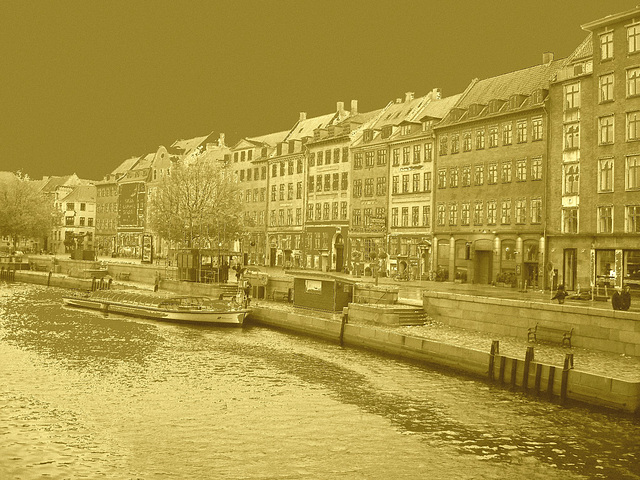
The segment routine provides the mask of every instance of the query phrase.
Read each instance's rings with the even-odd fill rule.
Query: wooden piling
[[[562,404],[566,401],[567,391],[567,384],[568,380],[569,370],[573,368],[573,353],[569,353],[565,355],[564,365],[562,373],[561,388],[560,399]]]
[[[343,308],[343,313],[341,321],[341,326],[340,330],[339,339],[340,346],[343,346],[343,338],[344,334],[345,326],[348,320],[348,313]]]
[[[512,360],[511,373],[510,382],[511,388],[515,388],[516,384],[516,376],[517,366],[518,360],[514,358]]]
[[[555,366],[549,366],[549,374],[547,388],[547,393],[550,399],[553,397],[553,389],[555,373]]]
[[[494,373],[495,355],[499,355],[499,341],[495,340],[493,340],[491,346],[489,361],[489,371],[488,375],[490,380],[493,381],[495,376]]]
[[[499,378],[499,380],[500,384],[504,384],[504,374],[505,370],[506,358],[503,356],[501,356],[500,359]]]
[[[533,360],[534,356],[534,347],[530,345],[527,349],[525,356],[523,379],[522,383],[523,391],[527,392],[528,386],[528,380],[529,374],[530,364]]]
[[[538,363],[536,366],[535,379],[534,390],[537,396],[540,392],[541,377],[542,371],[542,364]]]

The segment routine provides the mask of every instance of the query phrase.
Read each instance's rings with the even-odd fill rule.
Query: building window
[[[369,197],[373,196],[374,189],[373,184],[374,186],[374,179],[372,178],[366,178],[364,184],[364,196]]]
[[[334,148],[333,153],[333,163],[340,163],[340,152],[341,152],[340,148]]]
[[[526,143],[527,141],[527,121],[525,120],[521,120],[517,122],[516,127],[516,131],[517,143]]]
[[[415,226],[419,226],[420,217],[419,210],[419,206],[413,206],[412,209],[412,226],[417,227]]]
[[[298,207],[297,209],[296,207],[296,225],[302,225],[302,209]]]
[[[612,158],[608,159],[603,159],[599,160],[598,169],[598,192],[613,192],[613,178],[614,162]]]
[[[472,145],[471,136],[471,132],[463,132],[463,134],[462,147],[464,152],[468,152],[471,151]]]
[[[492,200],[487,202],[487,223],[490,225],[495,225],[496,223],[497,211],[497,202],[494,200]]]
[[[446,169],[439,169],[438,172],[438,187],[439,189],[446,188]]]
[[[543,122],[541,117],[536,118],[532,119],[532,140],[535,141],[539,141],[543,139]]]
[[[288,186],[287,198],[288,200],[292,200],[294,197],[294,187],[293,183],[289,183]]]
[[[347,214],[348,210],[347,203],[346,201],[342,201],[340,205],[340,217],[342,220],[346,220],[347,218]]]
[[[361,224],[361,210],[359,209],[355,209],[353,210],[352,219],[353,225],[358,226]]]
[[[338,173],[333,173],[332,178],[332,190],[334,191],[338,191],[340,187],[340,174]]]
[[[288,162],[287,169],[289,175],[293,175],[294,173],[294,164],[293,160],[289,160]]]
[[[419,192],[420,190],[420,173],[414,173],[412,177],[413,188],[413,192]]]
[[[579,165],[569,165],[564,167],[564,182],[563,184],[564,188],[563,194],[568,195],[577,195],[579,192]]]
[[[315,166],[315,160],[316,156],[315,152],[311,152],[309,155],[309,165],[310,167]]]
[[[562,209],[562,217],[563,233],[572,234],[578,233],[578,207],[566,207]]]
[[[607,115],[609,116],[600,117],[598,120],[599,136],[599,143],[600,145],[613,143],[614,139],[614,115]]]
[[[354,168],[358,169],[363,167],[363,156],[362,152],[359,152],[354,154]]]
[[[375,152],[373,151],[368,151],[366,152],[365,153],[365,166],[368,167],[373,167],[374,165],[375,159],[374,161],[375,156]]]
[[[354,180],[353,187],[353,196],[357,198],[361,197],[362,195],[362,179],[356,179],[358,180]]]
[[[459,152],[460,142],[459,134],[455,133],[457,134],[452,134],[451,139],[451,152],[452,154],[457,153]]]
[[[600,46],[601,60],[607,60],[613,58],[614,51],[613,50],[613,32],[607,32],[600,35]]]
[[[433,159],[433,144],[431,143],[426,143],[424,146],[424,150],[425,154],[424,161],[427,162],[431,162]]]
[[[484,184],[484,165],[475,165],[474,168],[474,183],[477,187]]]
[[[328,202],[324,202],[323,207],[323,220],[329,220],[330,216],[330,203]]]
[[[302,199],[302,183],[300,180],[296,185],[296,199]]]
[[[613,233],[613,206],[608,205],[606,206],[598,206],[598,233]]]
[[[331,164],[332,162],[332,152],[330,149],[325,151],[325,163],[327,164]]]
[[[509,199],[504,199],[506,200],[502,200],[501,207],[501,224],[510,224],[511,222],[511,200]]]
[[[397,149],[393,149],[392,154],[392,162],[393,166],[399,166],[400,152],[399,148],[395,148]]]
[[[429,205],[425,205],[424,207],[423,205],[423,218],[422,223],[424,227],[430,227],[430,207]]]
[[[418,144],[413,146],[413,163],[420,163],[421,161],[421,145]]]
[[[385,166],[387,163],[387,150],[385,149],[381,149],[377,151],[377,165],[381,166]]]
[[[73,226],[74,224],[74,216],[66,216],[65,219],[65,226]]]
[[[531,180],[542,180],[542,159],[541,157],[531,158]]]
[[[348,162],[349,158],[349,147],[343,147],[342,152],[342,162]]]
[[[277,197],[277,187],[276,185],[272,185],[271,188],[271,201],[276,201]],[[312,183],[312,178],[311,181]]]
[[[316,178],[316,191],[318,192],[322,192],[323,186],[323,175],[317,175]]]
[[[441,203],[437,205],[437,226],[445,226],[445,205]]]
[[[392,210],[392,227],[397,227],[398,225],[398,209],[397,207],[393,207]]]
[[[516,181],[522,182],[527,180],[527,170],[526,159],[520,159],[516,161]]]
[[[495,126],[493,127],[489,127],[489,134],[488,132],[489,140],[489,148],[493,148],[498,146],[498,128],[499,127]]]
[[[408,227],[409,225],[409,208],[407,207],[402,207],[401,214],[401,226],[404,227]]]
[[[284,209],[279,209],[278,214],[278,225],[284,225],[285,223],[285,216]]]
[[[457,203],[451,203],[449,207],[449,225],[452,226],[456,226],[458,221],[458,214]]]
[[[411,134],[411,125],[409,124],[405,124],[401,126],[401,135],[404,136]]]
[[[640,189],[640,155],[634,155],[626,157],[626,190],[635,190]]]
[[[515,220],[516,224],[526,224],[526,199],[517,199],[515,205]]]
[[[431,172],[424,172],[423,176],[424,188],[424,192],[431,192],[432,175]]]
[[[531,219],[531,224],[540,224],[542,220],[542,200],[539,198],[533,198],[530,203]]]
[[[634,53],[640,50],[640,24],[636,24],[628,27],[627,29],[628,49],[628,53]]]
[[[580,107],[580,83],[573,83],[564,87],[565,100],[564,109],[565,111],[575,109]]]
[[[409,165],[411,160],[410,158],[411,150],[409,146],[405,146],[402,150],[403,165]]]
[[[377,177],[376,186],[376,195],[379,196],[385,196],[387,192],[387,190],[386,183],[387,179],[386,175],[381,177]]]
[[[626,208],[626,217],[625,225],[626,233],[640,233],[640,205],[627,205]]]
[[[476,138],[475,136],[476,144],[476,149],[484,149],[485,145],[485,129],[483,128],[481,129],[476,130]]]
[[[470,165],[466,165],[462,167],[461,183],[462,187],[469,187],[471,184],[471,167]]]
[[[505,145],[511,145],[512,143],[512,133],[513,135],[512,127],[513,127],[512,123],[507,123],[503,125],[502,130],[502,144]]]
[[[279,200],[281,200],[281,201],[285,199],[285,184],[280,184],[279,187]]]
[[[347,190],[349,185],[348,178],[348,172],[343,172],[341,175],[341,190]]]
[[[461,206],[461,225],[464,226],[468,226],[470,223],[470,203],[468,202],[463,202]]]
[[[455,188],[458,186],[458,168],[456,167],[451,167],[450,170],[450,177],[449,181],[450,187]]]
[[[409,191],[409,174],[403,174],[402,177],[402,193],[408,193]]]
[[[481,201],[475,201],[474,205],[474,209],[473,218],[474,225],[482,225],[483,221],[483,202]]]
[[[502,163],[501,180],[502,183],[510,183],[512,180],[512,163],[511,161],[507,161]]]
[[[599,94],[601,103],[615,100],[614,99],[614,74],[610,73],[599,77]]]
[[[489,164],[488,168],[487,183],[490,184],[496,184],[497,182],[497,170],[498,168],[496,163],[491,163],[493,164]]]
[[[637,68],[632,68],[627,70],[627,97],[635,96],[640,94],[640,67],[635,67]]]
[[[439,155],[445,155],[447,154],[448,144],[448,139],[446,135],[442,135],[440,138],[439,147]]]
[[[399,176],[395,175],[397,176],[393,176],[392,181],[392,194],[396,194],[399,193]]]
[[[627,137],[627,141],[631,141],[640,140],[640,111],[635,111],[627,113],[626,118],[627,126],[626,131]]]
[[[322,204],[323,203],[319,202],[317,203],[316,204],[316,214],[315,212],[316,220],[318,221],[322,220]]]
[[[575,149],[579,148],[579,124],[573,123],[564,126],[564,149],[567,150]]]

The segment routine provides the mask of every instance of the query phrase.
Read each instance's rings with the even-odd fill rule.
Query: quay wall
[[[489,333],[527,339],[527,329],[536,325],[557,328],[574,328],[571,341],[573,346],[635,356],[640,356],[640,313],[636,312],[609,310],[571,304],[549,304],[519,300],[482,297],[454,293],[434,292],[424,291],[423,296],[423,309],[434,319],[445,324],[461,328]]]
[[[531,361],[528,365],[528,373],[525,378],[525,360],[501,355],[491,355],[488,347],[486,352],[474,349],[447,344],[423,338],[410,336],[371,326],[347,323],[343,326],[341,320],[314,317],[312,312],[300,312],[287,313],[264,306],[253,307],[247,321],[266,326],[295,332],[340,342],[342,333],[342,344],[364,348],[451,369],[458,372],[485,379],[492,378],[498,383],[535,394],[555,398],[562,395],[564,376],[567,399],[636,414],[640,414],[640,382],[631,382],[570,369],[563,376],[563,366],[548,365]],[[488,375],[492,364],[492,376]]]

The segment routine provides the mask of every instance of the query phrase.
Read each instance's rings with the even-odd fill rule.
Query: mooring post
[[[341,325],[339,337],[340,346],[343,346],[343,338],[344,334],[345,326],[348,321],[348,307],[344,307],[341,321]]]
[[[516,384],[516,375],[518,359],[514,358],[510,360],[512,361],[511,367],[511,371],[510,384],[512,389],[515,388]]]
[[[494,373],[495,356],[499,354],[499,340],[493,340],[491,346],[489,361],[489,371],[488,375],[490,380],[493,381],[495,376]]]
[[[550,399],[553,397],[553,389],[555,373],[555,366],[549,366],[549,375],[547,385],[547,393]]]
[[[573,353],[566,353],[565,356],[563,371],[562,373],[561,390],[560,398],[562,403],[566,402],[567,388],[569,370],[573,368]]]
[[[506,357],[500,355],[499,379],[499,383],[502,384],[504,383],[504,376],[506,360]]]
[[[524,391],[526,392],[528,388],[528,380],[529,374],[530,364],[533,360],[534,356],[534,346],[529,346],[526,351],[525,358],[523,378],[522,386]]]
[[[536,395],[539,395],[540,391],[541,378],[542,370],[542,364],[538,363],[536,366],[535,379],[535,383],[534,388]]]
[[[48,274],[47,284],[48,288],[50,285],[52,276],[52,272],[50,270]]]

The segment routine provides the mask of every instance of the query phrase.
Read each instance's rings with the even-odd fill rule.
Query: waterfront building
[[[448,114],[435,128],[437,141],[434,187],[433,265],[439,279],[478,283],[500,283],[542,286],[544,271],[545,227],[544,217],[548,131],[548,90],[551,77],[562,64],[562,60],[553,60],[553,54],[544,54],[542,64],[482,80],[474,79]]]
[[[69,191],[60,188],[56,203],[57,208],[62,214],[62,222],[54,230],[54,237],[56,238],[55,253],[65,253],[81,247],[85,250],[94,250],[94,244],[96,209],[96,186],[91,184],[75,185]]]
[[[95,249],[98,255],[103,256],[112,256],[116,251],[117,221],[118,219],[118,180],[124,176],[128,170],[132,168],[138,161],[140,157],[133,157],[125,160],[101,180],[95,183],[96,191]]]
[[[307,163],[305,143],[313,137],[315,129],[328,127],[344,119],[349,112],[341,111],[307,119],[306,112],[301,112],[298,121],[283,141],[279,142],[273,155],[268,158],[267,163],[268,188],[267,207],[268,217],[267,232],[268,266],[296,267],[306,266],[306,260],[303,256],[303,236],[308,241],[304,233],[306,163]],[[310,248],[306,244],[304,248]]]
[[[382,110],[364,113],[358,113],[357,100],[352,100],[350,112],[345,112],[343,102],[337,102],[337,110],[344,119],[328,126],[316,128],[313,132],[313,137],[306,142],[307,158],[307,170],[306,199],[305,236],[303,255],[307,267],[322,270],[343,271],[346,259],[345,244],[349,234],[349,220],[351,187],[350,178],[351,163],[349,149],[352,141],[364,125],[376,117]]]
[[[595,285],[601,288],[627,285],[640,289],[640,89],[640,6],[632,10],[608,16],[581,26],[589,34],[563,65],[551,85],[550,111],[552,126],[550,151],[548,220],[549,264],[556,273],[556,280],[570,290],[585,289]]]
[[[423,98],[423,102],[407,117],[398,119],[399,123],[389,123],[382,128],[381,137],[388,138],[390,157],[389,209],[390,215],[388,248],[390,272],[402,275],[407,275],[414,279],[427,278],[431,268],[431,257],[433,173],[435,140],[433,126],[442,119],[459,99],[460,94],[442,99],[440,89],[435,89]],[[385,190],[384,180],[380,179],[376,184],[376,190]]]
[[[268,172],[268,159],[276,153],[276,146],[283,141],[289,133],[289,130],[279,132],[255,137],[246,137],[237,142],[231,149],[231,159],[229,166],[240,187],[241,199],[244,209],[246,233],[240,246],[244,264],[259,265],[265,265],[268,258],[266,229],[267,195],[269,183]]]

